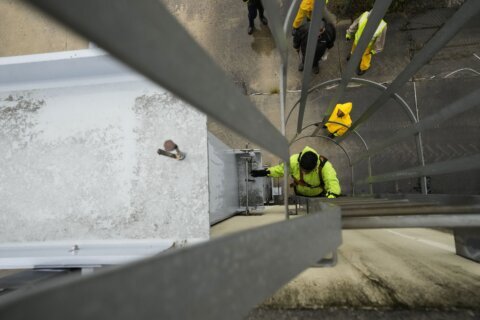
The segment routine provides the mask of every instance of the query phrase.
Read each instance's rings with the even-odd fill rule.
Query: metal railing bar
[[[325,5],[325,0],[315,0],[314,5],[311,22],[309,28],[306,51],[302,80],[300,102],[299,112],[297,122],[297,134],[301,132],[301,129],[303,125],[304,112],[305,110],[308,93],[312,72],[312,67],[317,44],[318,38],[318,32],[322,18],[322,12]]]
[[[425,166],[415,167],[407,169],[375,176],[355,182],[356,185],[361,185],[371,183],[376,183],[394,181],[404,179],[415,178],[428,175],[438,175],[459,172],[472,170],[480,168],[480,154],[476,154],[476,155],[448,161],[433,163]]]
[[[364,208],[360,208],[356,209],[352,208],[342,208],[342,217],[351,216],[380,216],[403,215],[418,215],[422,214],[426,215],[435,214],[480,214],[480,206],[445,206],[433,205],[417,204],[417,207],[407,207],[395,205],[387,208],[378,207]]]
[[[104,1],[86,0],[82,1],[54,0],[30,0],[31,3],[50,14],[111,53],[124,62],[204,113],[283,159],[288,159],[288,145],[286,140],[270,122],[232,82],[223,71],[195,41],[159,1],[153,0],[136,1],[132,0]]]
[[[116,319],[225,319],[225,315],[232,319],[243,319],[251,309],[273,294],[279,288],[299,273],[339,246],[341,242],[341,224],[339,207],[328,211],[270,225],[219,238],[194,246],[150,258],[114,269],[102,270],[89,276],[64,280],[33,289],[27,293],[15,292],[0,300],[0,319],[32,319],[40,317],[44,319]]]
[[[399,75],[395,79],[384,93],[374,101],[356,121],[352,125],[352,129],[356,128],[365,121],[388,101],[392,95],[396,92],[424,65],[452,38],[453,38],[460,29],[472,18],[477,15],[480,10],[480,1],[474,0],[469,0],[462,5],[457,11],[419,52]],[[348,136],[348,132],[340,138],[343,140]]]
[[[480,214],[474,215],[470,214],[468,215],[440,215],[418,216],[400,216],[378,217],[347,217],[342,219],[342,229],[362,229],[385,228],[443,228],[480,227]]]
[[[350,80],[354,74],[369,43],[372,39],[376,30],[388,9],[392,0],[386,0],[382,1],[375,1],[373,8],[370,13],[368,20],[357,45],[352,55],[342,76],[342,80],[340,84],[337,88],[324,113],[324,118],[327,118],[332,112],[335,106],[344,93]]]
[[[275,1],[264,1],[263,4],[265,8],[265,13],[269,20],[269,27],[270,29],[281,58],[281,64],[287,64],[287,39],[283,29],[279,3]]]
[[[295,16],[298,11],[301,1],[302,0],[293,0],[291,4],[288,11],[284,22],[283,29],[285,35],[288,36],[292,30],[292,26]]]
[[[415,134],[415,138],[417,153],[418,160],[420,165],[423,166],[425,165],[424,149],[423,146],[422,137],[421,133]],[[416,87],[416,83],[414,80],[413,83],[414,99],[416,115],[417,122],[420,121],[419,111],[418,104]],[[421,193],[425,195],[428,194],[428,186],[427,177],[423,175],[420,179]]]
[[[455,116],[465,112],[476,106],[480,106],[480,89],[479,89],[465,96],[446,107],[436,112],[432,115],[404,129],[400,130],[392,136],[381,143],[360,154],[353,162],[353,165],[357,164],[369,156],[372,156],[403,140],[416,134],[432,128],[437,125]]]
[[[393,99],[397,101],[404,109],[407,115],[412,122],[416,122],[417,120],[412,110],[406,101],[399,95],[396,92],[393,96]],[[365,84],[374,88],[381,90],[386,90],[387,87],[377,82],[371,80],[360,78],[351,78],[350,82]],[[333,84],[341,82],[343,80],[340,78],[334,79],[326,81],[315,86],[311,88],[308,92],[309,95],[314,91],[318,90],[323,87]],[[300,98],[294,105],[288,114],[286,120],[287,124],[291,115],[300,103]],[[311,101],[313,103],[322,96],[315,98]]]

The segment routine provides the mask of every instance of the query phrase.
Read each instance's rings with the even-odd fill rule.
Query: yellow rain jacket
[[[352,102],[348,102],[344,104],[337,104],[328,121],[325,125],[328,131],[336,136],[342,136],[348,129],[351,126],[352,122],[350,115],[352,108]],[[339,118],[337,114],[340,109],[345,115]]]
[[[302,0],[298,11],[294,21],[293,24],[293,28],[295,28],[296,29],[300,27],[305,17],[309,20],[311,19],[314,4],[314,0]],[[326,4],[328,4],[328,0],[326,2]]]
[[[290,173],[295,183],[293,183],[296,194],[306,196],[320,196],[324,191],[326,196],[332,195],[337,196],[341,194],[341,189],[339,181],[336,175],[336,172],[331,163],[325,158],[319,155],[313,148],[306,146],[300,154],[295,154],[290,157]],[[307,174],[301,173],[299,162],[301,155],[309,151],[315,153],[319,158],[316,168]],[[268,168],[270,177],[282,177],[284,174],[284,164],[282,163],[278,165]]]

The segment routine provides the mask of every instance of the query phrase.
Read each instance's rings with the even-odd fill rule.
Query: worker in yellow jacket
[[[337,104],[330,117],[324,127],[330,132],[329,138],[333,138],[337,136],[341,136],[348,130],[352,123],[351,116],[350,118],[350,113],[352,109],[352,102],[348,102],[343,104]]]
[[[330,161],[316,152],[313,148],[306,146],[300,154],[295,154],[290,157],[290,173],[293,179],[292,187],[294,188],[295,194],[310,197],[323,196],[329,198],[337,198],[341,193],[341,187],[335,171]],[[282,177],[284,174],[284,163],[261,170],[252,170],[250,174],[254,177],[261,177],[265,176],[274,177]]]
[[[315,0],[302,0],[300,5],[296,16],[293,23],[293,29],[292,33],[295,34],[296,30],[301,26],[305,18],[310,22],[312,14]],[[322,17],[329,23],[336,25],[336,18],[333,14],[329,12],[325,6],[325,10],[322,13]],[[328,0],[325,3],[328,4]]]
[[[359,66],[357,70],[357,75],[362,75],[370,68],[372,55],[377,54],[384,50],[387,28],[387,23],[382,19],[374,34],[365,51],[363,55]],[[347,30],[346,37],[347,41],[354,37],[354,41],[352,47],[351,52],[346,59],[349,60],[350,56],[354,51],[357,45],[365,27],[367,23],[370,12],[366,11],[355,20],[350,26]]]

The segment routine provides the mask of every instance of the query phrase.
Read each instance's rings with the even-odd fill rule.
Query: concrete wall
[[[83,63],[77,58],[60,59],[56,54],[54,61],[45,56],[33,56],[31,62],[0,61],[0,74],[17,69],[15,81],[20,91],[13,90],[7,76],[0,78],[0,186],[0,242],[14,242],[83,239],[89,240],[106,239],[146,239],[151,238],[208,239],[208,182],[206,117],[183,103],[164,90],[137,76],[115,62],[105,62],[106,56],[85,58]],[[157,155],[156,150],[168,139],[173,139],[187,154],[186,160],[178,161]],[[58,60],[66,63],[60,83],[51,79],[51,64]],[[109,63],[111,74],[95,78],[95,72],[102,69],[99,65]],[[97,68],[91,63],[92,59],[101,59]],[[41,63],[46,66],[42,73]],[[66,77],[70,71],[71,78]]]

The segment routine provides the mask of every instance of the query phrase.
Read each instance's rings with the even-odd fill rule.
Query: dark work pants
[[[318,65],[319,62],[326,50],[326,46],[322,45],[317,45],[315,52],[313,63],[312,67],[313,66]],[[301,47],[302,57],[302,63],[306,62],[305,61],[306,51],[306,45]]]
[[[262,3],[261,0],[254,0],[249,2],[248,7],[248,12],[249,26],[253,28],[254,26],[254,20],[257,16],[257,11],[258,9],[259,16],[262,17],[264,16],[264,8]]]

